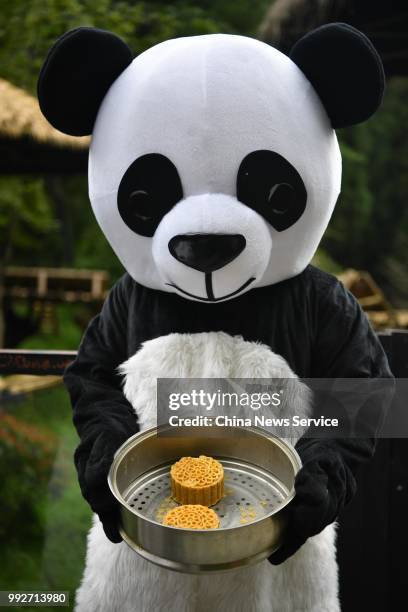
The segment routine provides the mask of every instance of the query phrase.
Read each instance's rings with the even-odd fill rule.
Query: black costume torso
[[[81,440],[74,457],[83,494],[103,520],[105,530],[111,539],[119,541],[113,497],[109,493],[106,476],[115,451],[126,439],[139,429],[134,410],[123,395],[117,367],[135,353],[144,341],[171,333],[193,333],[211,331],[223,331],[233,335],[241,335],[246,340],[262,342],[284,358],[300,378],[324,378],[391,377],[386,357],[378,338],[371,328],[357,301],[336,278],[309,265],[300,275],[277,284],[253,290],[230,301],[212,304],[191,301],[172,294],[146,288],[138,284],[126,273],[113,288],[99,315],[91,321],[81,343],[76,360],[67,368],[65,382],[70,393],[73,407],[73,418]],[[354,472],[360,462],[371,456],[375,446],[372,439],[347,441],[318,444],[303,438],[302,458],[309,454],[312,461],[331,462],[333,489],[329,498],[325,497],[325,477],[318,485],[314,475],[314,486],[320,487],[323,507],[323,524],[333,521],[339,508],[350,498],[355,488]],[[313,533],[314,527],[307,526],[293,547]]]
[[[138,284],[126,273],[113,289],[100,315],[91,322],[89,331],[99,329],[101,354],[104,348],[109,354],[94,355],[93,365],[104,363],[108,357],[112,369],[135,353],[144,341],[170,333],[193,333],[211,331],[223,331],[232,335],[242,335],[245,340],[262,342],[284,358],[299,377],[374,377],[389,376],[387,362],[380,344],[356,300],[335,277],[309,265],[304,272],[293,278],[274,285],[256,289],[229,301],[211,304],[188,300],[175,294],[149,289]],[[78,358],[68,371],[72,374],[81,374],[81,365],[89,349],[86,333],[79,351]]]

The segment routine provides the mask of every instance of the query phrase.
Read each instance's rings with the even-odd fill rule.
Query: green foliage
[[[340,273],[342,271],[342,267],[330,256],[328,252],[321,248],[319,248],[312,261],[312,264],[325,271],[335,275]]]
[[[48,329],[41,329],[35,334],[30,336],[20,343],[19,348],[37,350],[76,350],[79,344],[82,334],[82,330],[75,319],[75,308],[66,304],[60,304],[55,307],[55,313],[56,319],[55,324],[55,328],[51,327]]]
[[[55,450],[55,437],[48,431],[20,420],[8,414],[0,414],[0,479],[2,486],[0,524],[0,543],[12,536],[17,542],[28,537],[35,538],[42,535],[41,524],[41,508],[38,501],[45,490],[52,465],[52,461]]]
[[[6,467],[0,460],[0,468],[2,487],[2,506],[15,482],[13,501],[16,511],[7,531],[1,541],[2,562],[0,566],[0,589],[70,590],[70,611],[73,606],[74,592],[78,585],[83,571],[86,541],[86,534],[91,524],[91,511],[81,495],[73,460],[74,449],[77,444],[77,436],[72,425],[70,404],[65,390],[62,386],[27,396],[23,402],[3,405],[3,409],[9,408],[10,414],[6,414],[7,421],[13,421],[13,431],[18,430],[20,435],[27,430],[32,433],[24,434],[24,441],[28,446],[23,456],[13,449],[6,451],[11,453]],[[40,477],[35,493],[31,493],[31,481],[25,476],[32,462],[36,465],[46,458],[47,468],[36,472]],[[35,520],[30,523],[30,514],[26,506],[32,501],[36,503]],[[42,441],[34,444],[33,431],[35,436],[40,435]],[[34,460],[32,450],[33,446],[37,449]],[[2,508],[0,521],[4,521]],[[4,431],[0,424],[0,432]]]
[[[31,0],[29,4],[23,0],[16,0],[10,3],[3,3],[0,25],[0,54],[1,76],[33,92],[39,71],[48,50],[55,40],[67,30],[84,25],[97,27],[113,31],[124,38],[136,55],[156,43],[169,38],[222,31],[253,34],[270,2],[266,0],[254,0],[250,2],[243,0],[202,0],[198,2],[177,0],[170,3],[161,1],[137,2],[118,0]]]
[[[408,303],[408,280],[406,255],[408,248],[408,210],[406,203],[408,188],[408,140],[407,136],[408,112],[406,101],[408,94],[408,78],[394,78],[389,82],[384,104],[378,113],[367,123],[340,132],[344,166],[341,196],[322,244],[323,248],[329,252],[333,258],[344,266],[369,270],[396,306]]]
[[[14,255],[16,251],[28,258],[34,253],[44,249],[43,237],[57,230],[57,224],[53,215],[52,207],[44,189],[44,179],[24,176],[18,176],[8,177],[0,176],[0,240],[2,259],[8,259]]]

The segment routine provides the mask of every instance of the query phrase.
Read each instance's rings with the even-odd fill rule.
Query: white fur
[[[246,247],[238,257],[212,275],[213,291],[216,299],[234,292],[251,278],[257,279],[262,278],[268,265],[272,244],[272,238],[267,224],[261,216],[231,196],[220,194],[203,194],[188,197],[181,202],[163,218],[153,238],[152,253],[158,270],[162,273],[164,282],[170,282],[197,296],[206,296],[205,277],[203,273],[188,267],[174,258],[169,251],[168,245],[171,238],[178,234],[190,234],[193,227],[194,233],[209,233],[218,234],[227,233],[245,235]]]
[[[330,218],[340,189],[341,173],[341,158],[336,136],[318,96],[306,77],[288,57],[263,42],[241,36],[216,34],[176,39],[159,44],[138,56],[114,82],[104,99],[95,122],[89,159],[89,194],[96,217],[114,250],[131,276],[144,285],[155,289],[176,291],[166,283],[171,282],[198,297],[206,297],[203,274],[172,259],[168,251],[168,238],[182,232],[187,233],[241,233],[246,239],[250,251],[213,273],[214,297],[221,298],[236,290],[255,273],[256,280],[245,289],[275,283],[300,273],[311,260]],[[275,230],[253,210],[244,208],[236,197],[236,183],[239,164],[248,153],[261,149],[275,151],[286,158],[300,173],[308,193],[306,211],[293,226],[281,232]],[[153,239],[137,235],[126,226],[118,213],[117,194],[122,176],[133,161],[147,153],[163,153],[175,164],[182,182],[184,197],[163,219]],[[259,246],[252,238],[258,234]]]
[[[275,567],[266,560],[251,567],[218,574],[197,576],[172,572],[158,567],[142,559],[124,543],[112,544],[105,536],[99,520],[94,516],[94,524],[89,533],[86,566],[81,585],[77,592],[76,612],[208,612],[212,610],[218,612],[339,612],[337,566],[335,556],[335,526],[329,526],[320,534],[312,538],[291,558],[283,564]],[[137,411],[142,430],[155,424],[156,402],[156,377],[174,377],[289,378],[284,413],[289,414],[296,410],[305,415],[310,409],[308,389],[298,380],[285,361],[266,346],[216,332],[199,334],[172,334],[146,342],[138,353],[121,367],[126,376],[124,392]]]
[[[96,516],[88,537],[87,560],[83,580],[76,597],[76,612],[279,612],[340,612],[337,591],[337,566],[335,558],[335,530],[332,524],[319,535],[309,539],[295,555],[280,566],[272,566],[267,560],[248,568],[211,575],[198,576],[173,572],[156,566],[140,557],[124,543],[114,545],[105,537],[100,521]]]
[[[195,334],[171,334],[145,342],[142,349],[120,366],[120,371],[124,376],[124,394],[135,409],[142,429],[146,429],[157,425],[156,397],[156,377],[167,378],[215,378],[238,379],[252,378],[281,379],[279,386],[284,400],[280,406],[273,409],[268,406],[266,416],[307,417],[310,412],[311,397],[309,388],[299,380],[282,357],[274,353],[266,346],[259,343],[245,341],[239,336],[234,337],[222,332],[208,332]],[[292,428],[288,427],[285,431],[289,440],[294,444],[303,433],[300,427]],[[248,416],[249,409],[243,409],[243,416]],[[237,416],[241,416],[238,406],[234,411]],[[256,414],[262,414],[261,409]]]

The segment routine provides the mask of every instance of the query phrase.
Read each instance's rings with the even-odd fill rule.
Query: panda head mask
[[[253,288],[276,283],[302,272],[313,257],[333,210],[341,185],[341,157],[334,128],[360,123],[374,113],[382,100],[384,77],[381,61],[367,37],[346,24],[331,24],[312,31],[297,42],[289,57],[262,42],[241,36],[217,34],[176,39],[161,43],[132,60],[132,53],[122,40],[111,33],[91,28],[72,30],[59,39],[49,52],[38,81],[39,102],[44,115],[57,129],[72,135],[92,134],[89,161],[89,193],[94,213],[109,242],[129,274],[141,284],[154,289],[175,292],[187,298],[211,303],[229,299]]]

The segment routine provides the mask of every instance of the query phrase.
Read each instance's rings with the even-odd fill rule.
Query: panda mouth
[[[255,276],[250,278],[242,285],[237,289],[230,293],[217,298],[214,295],[212,285],[212,277],[211,273],[205,273],[205,282],[207,294],[208,297],[205,298],[200,296],[195,295],[184,290],[175,284],[173,283],[166,283],[166,285],[170,286],[176,289],[185,295],[201,301],[208,302],[217,302],[235,296],[251,284],[255,280]]]

